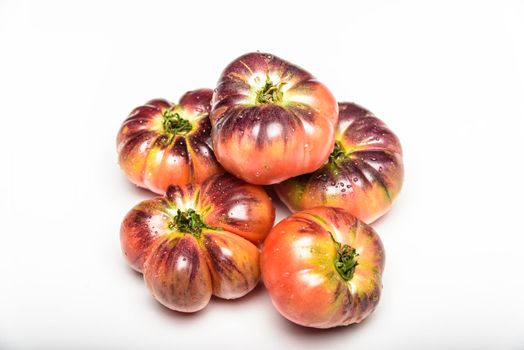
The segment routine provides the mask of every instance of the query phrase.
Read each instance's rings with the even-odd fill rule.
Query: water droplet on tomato
[[[379,167],[378,171],[381,172],[383,171],[383,168],[381,167]]]
[[[358,178],[356,177],[354,177],[353,180],[354,182],[358,182]]]

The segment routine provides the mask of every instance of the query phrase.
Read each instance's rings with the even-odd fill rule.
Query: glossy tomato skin
[[[226,170],[250,183],[259,184],[274,184],[295,176],[316,170],[326,161],[333,147],[335,128],[338,117],[338,106],[331,92],[306,71],[273,55],[261,53],[250,53],[240,57],[234,61],[223,71],[213,95],[211,115],[213,145],[216,157]]]
[[[192,312],[200,310],[208,304],[211,295],[227,299],[238,298],[246,294],[256,286],[260,277],[258,245],[263,241],[273,224],[275,212],[270,198],[261,187],[246,183],[228,174],[221,174],[209,178],[200,185],[170,186],[165,196],[157,197],[141,202],[128,213],[122,224],[120,233],[122,249],[128,263],[134,269],[143,273],[146,284],[155,298],[168,308],[183,312]],[[179,224],[180,213],[193,213],[200,226],[198,231],[188,231]],[[187,215],[185,224],[192,222]]]
[[[189,234],[181,237],[172,237],[166,236],[158,239],[152,247],[144,266],[144,279],[153,296],[164,305],[171,309],[183,312],[195,312],[205,307],[209,301],[212,294],[212,283],[210,274],[206,264],[206,257],[200,248],[197,240]]]
[[[212,175],[223,173],[223,169],[217,161],[212,150],[210,137],[211,127],[209,119],[210,103],[213,94],[209,88],[187,92],[176,105],[162,99],[156,99],[134,109],[123,123],[117,135],[117,150],[119,157],[119,164],[129,180],[138,186],[148,189],[159,194],[163,194],[169,185],[183,186],[189,183],[200,183]],[[176,116],[182,119],[183,127],[174,124],[178,121]]]
[[[381,279],[385,260],[384,248],[379,237],[371,227],[360,221],[341,208],[327,207],[319,207],[295,213],[283,220],[272,229],[265,242],[261,257],[262,278],[274,305],[281,314],[291,321],[303,326],[319,328],[328,328],[360,322],[372,313],[379,301],[382,287]],[[355,249],[357,264],[350,279],[346,280],[335,267],[338,255],[344,245]]]
[[[343,208],[368,224],[373,222],[388,211],[402,188],[404,175],[402,155],[402,149],[398,138],[384,123],[367,110],[353,103],[339,103],[339,121],[337,126],[335,150],[327,163],[315,172],[290,179],[280,184],[275,185],[277,194],[290,210],[295,211],[321,206],[334,206]]]

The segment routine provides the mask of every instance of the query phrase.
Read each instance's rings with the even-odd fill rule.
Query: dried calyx
[[[191,209],[184,211],[178,209],[173,221],[169,226],[171,229],[175,229],[182,233],[189,233],[199,239],[203,229],[222,230],[221,228],[213,227],[205,224],[202,220],[200,216],[195,210]]]
[[[329,161],[335,163],[345,159],[346,155],[346,154],[342,146],[339,141],[336,141],[332,152],[329,157]]]
[[[278,103],[282,102],[283,96],[282,88],[285,82],[281,82],[274,84],[269,77],[269,75],[266,75],[266,79],[265,84],[261,89],[257,91],[256,102],[259,104]]]
[[[330,232],[332,238],[336,245],[337,249],[337,254],[334,263],[336,269],[340,276],[346,281],[351,280],[355,272],[356,268],[358,264],[358,260],[359,254],[357,254],[355,249],[346,244],[342,244],[336,241]]]
[[[171,107],[163,112],[163,125],[165,133],[171,135],[183,135],[187,133],[192,130],[192,125],[188,120],[184,119],[176,112],[175,113]]]

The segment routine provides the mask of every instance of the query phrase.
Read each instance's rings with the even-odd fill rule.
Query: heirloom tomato
[[[302,69],[273,55],[258,53],[250,53],[240,57],[227,66],[221,76],[213,95],[211,115],[213,145],[216,157],[226,170],[245,181],[256,184],[274,184],[298,175],[314,171],[326,162],[333,147],[335,128],[338,116],[338,108],[335,99],[329,90],[309,73]]]
[[[146,284],[155,298],[168,308],[183,312],[192,312],[200,310],[206,306],[212,294],[218,297],[228,299],[238,298],[246,294],[256,286],[260,277],[259,266],[259,251],[256,245],[261,243],[273,225],[274,217],[274,208],[270,199],[262,187],[246,183],[227,174],[212,176],[201,185],[170,186],[165,196],[161,196],[141,202],[128,213],[121,226],[121,241],[122,249],[130,266],[136,270],[143,273]]]
[[[374,310],[379,301],[382,287],[381,281],[385,258],[383,246],[379,237],[371,227],[360,221],[341,208],[327,207],[319,207],[295,213],[283,220],[272,229],[265,242],[261,257],[262,278],[274,305],[281,314],[291,321],[303,326],[319,328],[327,328],[361,322]]]
[[[367,110],[353,103],[339,103],[339,120],[337,125],[335,147],[328,161],[324,166],[312,173],[293,178],[274,186],[279,197],[291,211],[302,210],[319,206],[334,206],[344,208],[357,217],[367,223],[371,223],[388,211],[401,189],[404,176],[401,145],[394,133],[380,120]]]
[[[180,100],[178,104],[173,104],[165,100],[159,99],[152,100],[142,106],[135,108],[121,126],[117,138],[117,148],[120,166],[130,181],[139,186],[160,194],[164,194],[168,186],[173,184],[181,186],[191,183],[200,183],[212,175],[224,172],[214,155],[211,147],[209,114],[212,91],[208,89],[201,89],[186,93]]]

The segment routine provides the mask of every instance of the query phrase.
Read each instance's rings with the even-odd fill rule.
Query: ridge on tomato
[[[372,313],[379,301],[382,287],[381,279],[385,260],[384,248],[379,237],[371,227],[360,221],[341,208],[327,207],[319,207],[295,213],[283,220],[272,229],[265,242],[261,256],[261,267],[263,281],[274,305],[281,314],[292,322],[308,327],[327,328],[360,322]]]
[[[227,171],[248,182],[256,184],[274,184],[295,176],[316,170],[327,160],[333,148],[335,128],[338,117],[338,108],[335,99],[329,90],[309,73],[302,69],[273,55],[258,52],[246,54],[236,59],[225,68],[214,91],[210,116],[212,127],[212,138],[215,154],[218,160]]]
[[[212,89],[201,89],[185,93],[176,105],[162,99],[151,100],[144,105],[134,109],[123,123],[118,133],[117,140],[117,149],[119,156],[119,164],[129,180],[138,186],[145,188],[162,195],[169,185],[176,185],[183,186],[189,183],[200,183],[210,176],[224,172],[214,155],[212,150],[210,137],[211,127],[209,119],[210,103],[212,96]]]
[[[165,196],[161,196],[141,202],[129,212],[122,223],[120,238],[123,252],[129,265],[134,269],[143,273],[146,284],[153,295],[159,302],[171,309],[183,312],[194,312],[206,307],[212,294],[218,297],[228,299],[239,298],[253,289],[259,281],[259,252],[257,245],[263,241],[273,224],[275,212],[271,200],[262,187],[246,183],[228,174],[222,174],[209,178],[200,185],[170,186]]]
[[[314,172],[293,178],[274,186],[279,197],[291,211],[303,210],[319,206],[332,206],[344,208],[352,214],[367,223],[373,222],[389,210],[401,189],[404,175],[401,144],[394,133],[379,119],[367,110],[353,103],[339,103],[339,119],[336,131],[335,147],[326,164]]]

